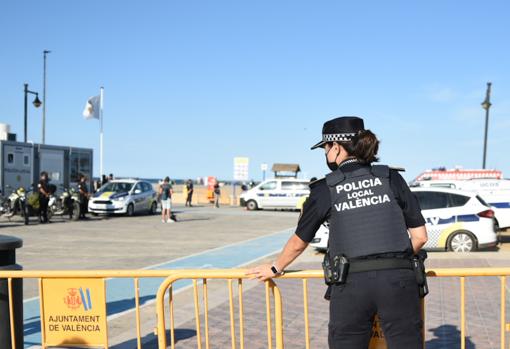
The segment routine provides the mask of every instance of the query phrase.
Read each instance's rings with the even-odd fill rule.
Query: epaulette
[[[320,182],[325,181],[325,177],[323,178],[321,178],[309,183],[309,188],[311,189],[320,183]]]
[[[406,171],[404,167],[390,166],[389,165],[390,170],[396,170],[394,171],[404,172]]]

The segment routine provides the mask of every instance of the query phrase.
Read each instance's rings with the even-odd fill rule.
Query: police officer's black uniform
[[[325,221],[330,222],[329,245],[329,256],[345,256],[350,265],[346,283],[329,286],[327,294],[330,303],[329,348],[363,349],[368,347],[374,315],[379,314],[384,335],[390,349],[407,349],[422,348],[422,325],[419,294],[415,273],[408,265],[413,253],[407,229],[421,226],[425,224],[418,202],[399,173],[385,166],[363,164],[355,159],[348,159],[339,165],[338,169],[310,185],[311,191],[309,199],[305,202],[296,233],[304,242],[311,242],[320,225]],[[311,149],[319,147],[330,141],[344,141],[364,127],[360,118],[338,118],[325,124],[322,141]]]
[[[40,217],[39,218],[41,223],[48,223],[48,208],[49,198],[47,195],[49,192],[48,178],[47,180],[46,176],[44,179],[41,178],[38,184],[39,197],[39,213]]]
[[[86,182],[82,180],[81,179],[78,185],[78,186],[80,202],[80,218],[85,218],[86,216],[85,215],[88,209],[88,188]]]

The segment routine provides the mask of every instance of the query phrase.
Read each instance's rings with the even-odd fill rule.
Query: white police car
[[[423,180],[414,182],[412,185],[421,187],[434,188],[449,188],[472,192],[477,194],[486,202],[491,206],[494,211],[496,220],[500,228],[510,228],[510,180],[506,179],[493,179],[489,178],[477,179],[461,180]]]
[[[468,252],[483,248],[496,246],[498,242],[497,229],[494,218],[494,212],[488,204],[480,197],[474,193],[444,188],[410,188],[419,201],[426,224],[428,236],[428,242],[424,247],[428,250],[447,250],[457,252]],[[329,228],[327,224],[323,224],[319,229],[310,245],[319,250],[326,250],[329,234]]]
[[[267,180],[240,195],[240,202],[241,206],[245,206],[249,210],[253,210],[269,208],[277,208],[296,209],[299,201],[303,196],[308,196],[310,192],[308,180],[303,180],[291,178],[286,179],[273,179]]]
[[[98,214],[125,214],[132,216],[139,212],[155,214],[157,209],[157,195],[150,183],[145,181],[134,179],[119,179],[110,181],[101,187],[93,196],[89,201],[88,206],[89,213]]]

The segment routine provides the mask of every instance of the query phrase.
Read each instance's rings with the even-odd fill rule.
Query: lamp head
[[[39,108],[42,104],[43,103],[39,100],[38,95],[37,93],[36,96],[33,102],[33,105],[37,108]]]

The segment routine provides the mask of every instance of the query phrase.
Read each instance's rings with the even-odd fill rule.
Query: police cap
[[[364,130],[364,124],[363,119],[355,116],[343,116],[328,121],[324,123],[322,131],[322,140],[310,148],[313,150],[319,147],[324,147],[326,143],[331,142],[348,142],[356,135],[360,132]]]

